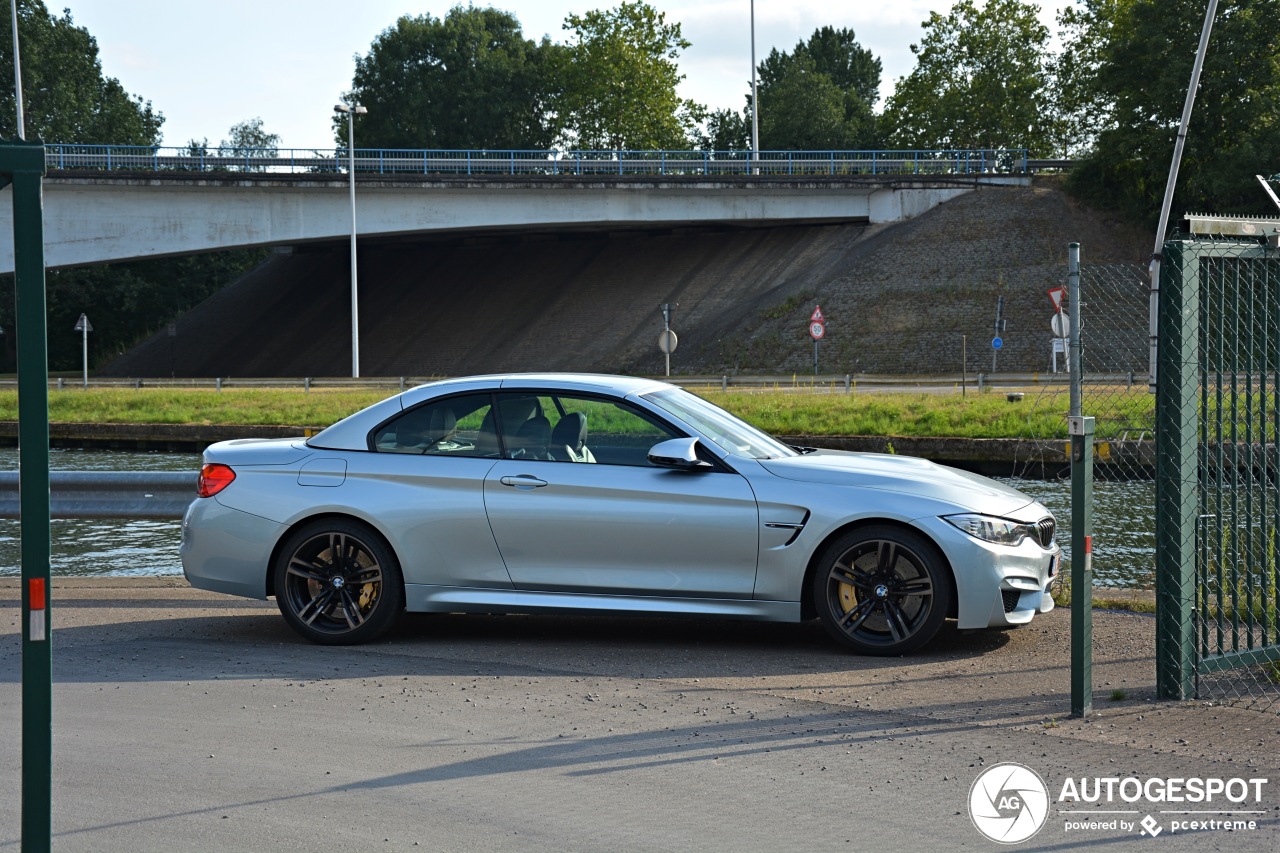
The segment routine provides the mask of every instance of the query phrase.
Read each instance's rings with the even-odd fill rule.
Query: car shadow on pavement
[[[350,676],[369,671],[410,675],[472,674],[478,666],[491,675],[556,671],[620,677],[711,678],[725,676],[752,677],[903,669],[925,662],[974,660],[1002,648],[1008,641],[1007,631],[960,632],[949,622],[925,648],[907,657],[872,657],[849,654],[835,645],[816,622],[793,624],[701,619],[583,616],[406,615],[388,637],[367,645],[329,647],[312,644],[294,634],[269,604],[241,604],[225,613],[180,613],[162,618],[82,624],[86,620],[65,605],[55,620],[54,678],[73,681],[101,679],[106,671],[114,681],[171,676],[187,680],[220,677],[258,677],[265,672],[282,677],[313,678],[312,669],[340,664]],[[0,640],[0,682],[19,681],[21,643],[15,633]],[[220,665],[206,673],[191,662],[216,657]],[[103,669],[114,648],[121,665]]]

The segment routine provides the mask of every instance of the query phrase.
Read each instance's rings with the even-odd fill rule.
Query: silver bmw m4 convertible
[[[194,587],[261,599],[274,596],[287,623],[305,638],[325,645],[368,642],[388,630],[402,611],[495,613],[602,612],[784,621],[818,618],[836,641],[856,653],[897,656],[928,643],[949,616],[963,629],[1017,626],[1054,607],[1049,591],[1060,564],[1053,517],[1044,506],[997,482],[917,458],[789,447],[682,388],[649,379],[575,374],[513,374],[454,379],[416,387],[365,409],[306,439],[226,441],[207,448],[195,498],[184,518],[181,555],[186,577]]]

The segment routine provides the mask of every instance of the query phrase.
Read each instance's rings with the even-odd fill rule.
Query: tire
[[[855,652],[866,655],[885,656],[902,655],[919,649],[935,636],[949,611],[952,596],[949,569],[940,551],[924,536],[911,530],[879,524],[852,531],[834,540],[822,553],[813,578],[812,591],[814,604],[825,629],[837,642]]]
[[[403,579],[395,554],[378,533],[363,523],[348,519],[323,519],[305,525],[294,531],[285,542],[273,567],[274,585],[278,607],[289,626],[306,639],[322,645],[350,645],[371,641],[386,632],[396,621],[404,607]]]

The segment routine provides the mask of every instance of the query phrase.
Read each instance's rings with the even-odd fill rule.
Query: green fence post
[[[1194,696],[1196,663],[1194,628],[1197,495],[1197,447],[1199,424],[1200,257],[1195,247],[1177,240],[1164,243],[1158,322],[1159,341],[1156,410],[1156,538],[1159,545],[1156,556],[1156,674],[1158,695],[1162,698],[1185,699]]]
[[[1071,586],[1071,714],[1082,718],[1092,712],[1092,612],[1093,590],[1092,561],[1093,447],[1094,417],[1083,417],[1083,353],[1081,337],[1082,317],[1082,300],[1080,284],[1080,245],[1072,242],[1068,247],[1068,303],[1070,315],[1070,344],[1068,356],[1071,380],[1068,424],[1071,447]]]
[[[44,853],[51,849],[52,750],[52,660],[49,609],[50,561],[50,528],[48,386],[42,192],[45,158],[44,144],[38,143],[0,143],[0,175],[12,182],[18,376],[22,607],[22,853]]]
[[[1071,714],[1082,718],[1092,712],[1093,679],[1092,674],[1092,607],[1093,597],[1092,542],[1094,437],[1095,418],[1087,416],[1074,416],[1069,418],[1071,453],[1072,558],[1071,563]]]

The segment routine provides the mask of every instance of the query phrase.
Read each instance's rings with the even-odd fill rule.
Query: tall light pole
[[[23,105],[23,92],[22,88],[17,5],[17,0],[11,0],[13,40],[13,54],[15,86],[16,120],[17,135],[19,140],[25,140],[25,125]]]
[[[347,114],[349,119],[349,174],[351,221],[350,250],[351,276],[351,330],[352,378],[360,377],[359,362],[359,326],[357,272],[357,235],[355,193],[354,122],[355,114],[367,114],[367,108],[358,104],[335,104],[334,111]]]
[[[751,0],[751,13],[750,17],[751,23],[751,70],[752,92],[752,149],[753,159],[758,160],[759,154],[759,141],[758,118],[759,106],[757,80],[757,67],[755,49],[754,0]]]

